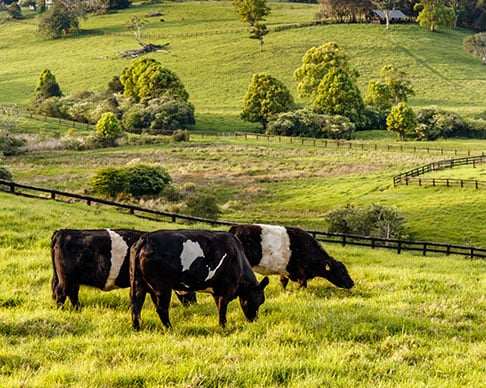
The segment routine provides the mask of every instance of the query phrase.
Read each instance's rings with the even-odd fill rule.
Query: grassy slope
[[[127,289],[107,293],[82,287],[80,295],[83,311],[56,310],[50,297],[51,264],[49,254],[49,239],[53,230],[64,227],[130,227],[148,229],[177,226],[173,224],[155,223],[99,208],[34,200],[0,193],[1,228],[0,233],[0,257],[3,267],[0,283],[0,384],[4,387],[84,386],[88,387],[187,386],[269,387],[366,386],[482,386],[486,377],[484,366],[485,342],[481,324],[486,319],[484,294],[486,262],[465,260],[458,257],[422,257],[376,250],[344,248],[331,244],[327,248],[331,254],[345,262],[356,283],[355,288],[349,291],[337,289],[322,279],[314,279],[307,290],[298,290],[293,282],[284,293],[276,277],[272,277],[259,320],[251,324],[246,322],[236,300],[230,304],[227,329],[218,329],[216,309],[210,296],[200,295],[198,305],[186,309],[174,298],[170,311],[174,330],[164,331],[149,299],[142,312],[143,330],[137,333],[131,330]]]
[[[434,34],[416,25],[395,25],[388,32],[381,25],[330,25],[286,30],[268,34],[265,38],[264,52],[260,54],[257,41],[248,38],[244,24],[238,21],[229,2],[172,2],[151,6],[138,6],[114,14],[90,17],[80,25],[84,31],[102,31],[115,34],[88,34],[52,41],[45,41],[35,36],[36,23],[33,18],[21,23],[7,23],[0,25],[0,39],[3,58],[10,64],[0,68],[1,102],[18,103],[26,107],[32,94],[37,77],[44,68],[49,68],[56,77],[66,95],[81,90],[103,90],[114,75],[119,74],[131,61],[116,58],[115,52],[137,47],[136,42],[126,28],[126,24],[133,15],[143,17],[150,11],[163,11],[165,23],[156,18],[149,18],[150,24],[142,33],[143,39],[156,43],[170,42],[169,54],[155,53],[151,55],[179,75],[186,86],[204,127],[229,125],[233,131],[236,125],[245,125],[236,118],[252,73],[265,71],[284,81],[295,95],[296,85],[292,73],[300,65],[302,56],[311,47],[333,40],[346,50],[352,63],[362,74],[359,83],[363,94],[370,79],[377,79],[382,66],[390,63],[405,71],[412,79],[417,94],[410,102],[417,107],[435,105],[467,114],[484,111],[484,91],[486,79],[481,62],[462,51],[462,39],[468,34],[463,31],[446,31]],[[289,3],[271,3],[272,12],[267,21],[269,27],[313,20],[315,5]],[[227,33],[206,35],[208,31],[222,31]]]

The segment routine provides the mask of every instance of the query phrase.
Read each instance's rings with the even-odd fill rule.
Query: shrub
[[[389,207],[376,204],[373,204],[368,207],[361,208],[349,205],[344,208],[339,208],[331,211],[326,214],[326,220],[329,224],[328,231],[335,233],[352,234],[390,239],[391,238],[402,238],[406,237],[404,225],[405,217],[394,207]]]
[[[115,144],[115,140],[121,133],[121,127],[120,123],[113,112],[108,112],[103,114],[96,124],[96,133],[101,142],[106,144],[107,146]]]
[[[293,111],[281,113],[268,123],[266,131],[267,134],[279,135],[286,136],[319,137],[322,123],[319,119],[319,115],[313,110],[308,108]]]
[[[128,181],[127,176],[123,173],[122,169],[113,167],[105,167],[98,170],[93,177],[91,177],[88,183],[90,188],[90,192],[103,196],[115,198],[121,194],[126,192],[128,185]]]
[[[180,142],[189,141],[189,133],[185,130],[177,129],[179,130],[174,131],[171,137],[172,141],[175,142]]]
[[[131,163],[122,167],[106,167],[99,170],[94,175],[89,181],[89,186],[92,193],[113,198],[121,197],[125,195],[130,195],[136,198],[140,198],[146,195],[159,195],[167,185],[171,182],[171,178],[167,171],[162,167],[157,165],[138,163]]]
[[[449,112],[432,107],[419,110],[416,115],[418,124],[417,131],[417,136],[419,139],[430,140],[435,140],[439,138],[445,138],[461,136],[468,137],[472,135],[470,124],[466,121],[458,114],[454,112]]]
[[[7,180],[12,180],[13,177],[11,173],[7,168],[0,166],[0,179]]]
[[[355,129],[355,124],[348,118],[344,116],[338,115],[322,115],[322,126],[321,131],[322,137],[333,139],[350,139],[352,134]]]
[[[221,210],[217,204],[216,197],[210,194],[192,193],[187,199],[182,209],[183,213],[191,216],[212,219],[218,219],[219,215],[221,214]]]

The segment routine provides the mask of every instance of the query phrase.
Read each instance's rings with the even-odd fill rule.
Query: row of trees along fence
[[[128,210],[130,214],[158,221],[170,219],[171,223],[180,220],[184,222],[190,221],[215,225],[223,225],[227,226],[235,224],[234,222],[216,220],[179,214],[157,210],[85,195],[22,184],[11,181],[0,179],[0,190],[13,194],[43,199],[48,199],[64,201],[67,199],[73,199],[86,202],[88,206],[94,203],[114,207],[118,209]],[[428,253],[453,254],[462,255],[472,258],[486,258],[486,249],[479,248],[468,246],[421,241],[388,239],[366,236],[325,232],[326,231],[309,230],[308,232],[319,241],[331,243],[338,243],[342,245],[355,245],[376,248],[394,249],[399,255],[402,251],[420,251],[425,257]],[[48,194],[44,197],[42,194]]]
[[[448,168],[452,168],[457,166],[470,165],[474,167],[478,164],[486,162],[486,156],[483,151],[482,155],[476,156],[471,156],[460,158],[444,160],[430,163],[402,173],[393,177],[394,185],[402,184],[417,183],[420,185],[424,184],[452,186],[456,184],[462,186],[473,184],[477,189],[485,186],[486,182],[477,180],[447,179],[432,178],[426,179],[422,178],[418,179],[412,179],[416,177],[432,171],[440,171]]]
[[[190,130],[190,136],[196,136],[218,138],[230,137],[241,138],[248,140],[254,139],[258,140],[262,139],[268,141],[280,142],[287,141],[292,144],[310,145],[328,148],[336,148],[373,151],[408,152],[419,153],[423,152],[429,154],[435,153],[443,155],[448,154],[458,155],[465,154],[469,157],[475,151],[431,147],[427,145],[391,144],[378,144],[370,142],[366,143],[355,141],[329,139],[279,136],[249,132],[194,131]],[[45,121],[49,121],[72,128],[96,129],[94,125],[87,123],[82,123],[64,119],[45,116],[39,116],[28,111],[30,118],[37,118]]]

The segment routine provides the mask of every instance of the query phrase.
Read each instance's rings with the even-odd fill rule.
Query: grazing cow
[[[52,296],[59,307],[63,306],[67,296],[75,308],[80,308],[78,296],[80,285],[85,285],[95,287],[107,292],[116,288],[126,288],[130,286],[129,273],[129,249],[139,238],[145,232],[125,229],[70,230],[66,229],[54,232],[51,241],[51,252],[53,268],[52,289]],[[195,301],[195,294],[189,294],[180,298],[184,305]]]
[[[259,284],[249,264],[239,241],[231,233],[200,230],[162,230],[143,235],[131,249],[130,264],[132,327],[137,330],[140,328],[140,314],[147,292],[150,294],[162,323],[170,329],[169,310],[171,290],[186,292],[200,291],[212,294],[218,309],[220,326],[225,327],[227,306],[230,301],[238,297],[243,311],[248,321],[252,321],[256,318],[259,307],[264,301],[264,289],[268,282],[267,276]]]
[[[233,225],[230,229],[230,233],[234,234],[242,243],[248,260],[255,271],[264,275],[279,274],[281,283],[285,290],[289,279],[298,282],[301,287],[307,287],[307,281],[317,276],[325,278],[335,285],[342,288],[353,288],[354,282],[350,277],[344,264],[331,257],[311,235],[301,229],[289,227],[256,224],[254,225]]]

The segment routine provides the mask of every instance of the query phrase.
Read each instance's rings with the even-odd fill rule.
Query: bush
[[[173,130],[195,124],[194,111],[194,107],[188,101],[179,101],[173,98],[166,96],[167,97],[148,100],[146,109],[150,122],[150,133],[156,133],[160,130]]]
[[[122,167],[106,167],[99,170],[94,175],[89,181],[89,186],[92,193],[113,198],[121,197],[126,195],[130,195],[136,198],[140,198],[146,195],[152,196],[160,194],[171,181],[171,177],[165,169],[157,165],[138,163],[131,163]]]
[[[454,112],[449,112],[433,107],[419,110],[416,115],[418,126],[416,131],[418,139],[429,140],[435,140],[439,138],[446,138],[462,136],[467,137],[471,136],[471,126],[458,114]]]
[[[355,129],[355,124],[347,117],[339,115],[322,115],[322,122],[321,137],[333,139],[350,139],[352,134]]]
[[[270,120],[267,126],[266,133],[276,135],[300,137],[319,137],[322,123],[319,119],[319,115],[313,110],[308,108],[304,108],[295,111],[280,113],[274,119]]]
[[[121,133],[121,127],[120,123],[113,112],[108,112],[103,114],[96,124],[96,133],[101,142],[106,144],[107,146],[114,145],[116,139]]]
[[[11,173],[7,168],[0,166],[0,179],[7,180],[12,180],[13,177]]]
[[[402,238],[406,237],[404,225],[405,218],[395,207],[389,207],[376,204],[373,204],[365,208],[359,208],[352,205],[330,211],[326,215],[326,220],[329,224],[328,231],[334,233],[352,234],[390,239],[393,238]]]
[[[180,142],[189,141],[189,133],[185,130],[177,129],[179,130],[174,131],[171,137],[173,142]]]
[[[221,212],[220,208],[218,207],[216,199],[214,195],[208,194],[192,193],[187,199],[182,209],[183,213],[191,216],[212,219],[216,220],[220,216]]]

